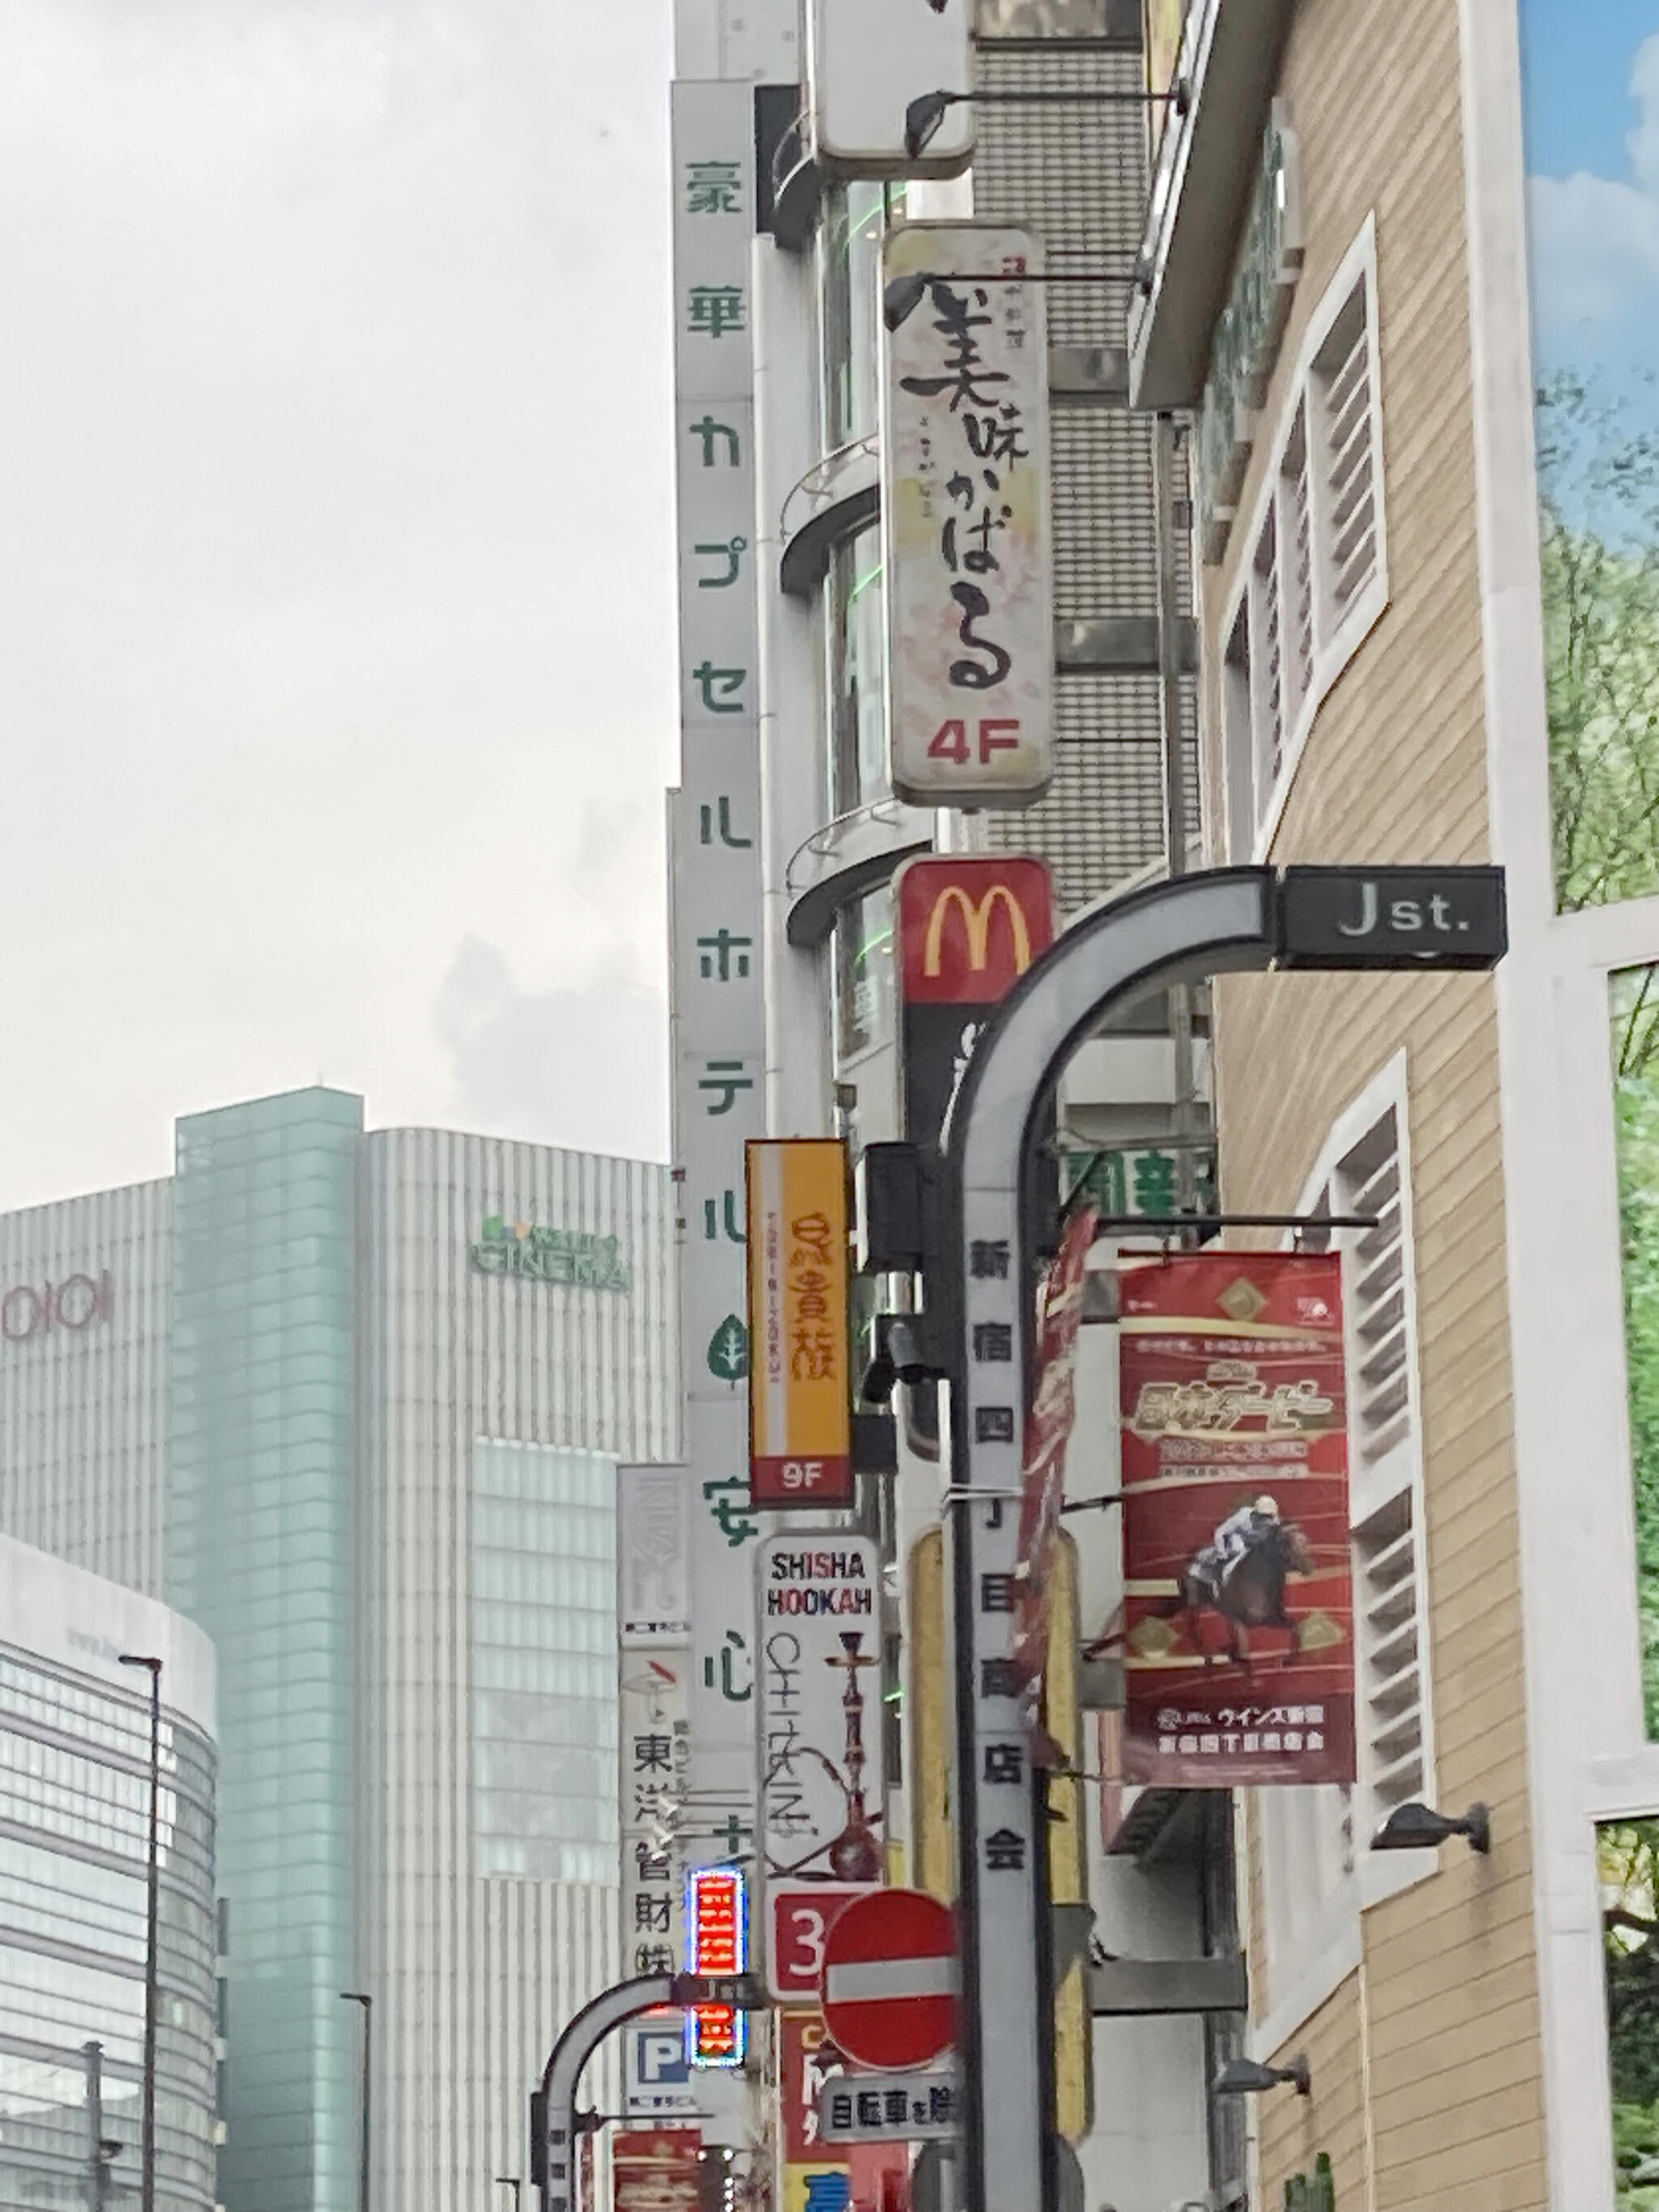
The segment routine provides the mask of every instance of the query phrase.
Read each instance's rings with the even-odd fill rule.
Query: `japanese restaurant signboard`
[[[848,1167],[841,1139],[750,1140],[746,1152],[749,1371],[751,1502],[757,1507],[781,1508],[851,1504],[854,1498],[851,1433]]]
[[[1355,1778],[1354,1654],[1340,1260],[1335,1254],[1199,1253],[1121,1263],[1126,1703],[1122,1772],[1129,1783],[1203,1788],[1350,1782]]]
[[[915,223],[896,229],[887,241],[882,276],[890,297],[908,308],[885,337],[881,452],[887,632],[890,642],[889,739],[892,788],[902,799],[926,805],[1024,807],[1041,796],[1054,775],[1052,586],[1048,496],[1048,350],[1044,287],[1017,279],[1041,270],[1036,238],[1025,230],[949,223]]]

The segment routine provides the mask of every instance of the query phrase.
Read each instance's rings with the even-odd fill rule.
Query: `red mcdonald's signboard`
[[[1054,939],[1049,871],[1042,861],[1029,855],[923,856],[904,864],[896,878],[905,1133],[915,1142],[935,1143],[978,1031],[992,1010]]]
[[[898,930],[902,994],[908,1003],[989,1006],[1000,1000],[1054,939],[1051,890],[1047,866],[1033,857],[1010,855],[993,857],[931,856],[911,860],[897,873]]]

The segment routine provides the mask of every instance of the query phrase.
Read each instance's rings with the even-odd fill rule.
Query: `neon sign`
[[[739,1976],[746,1972],[748,1961],[747,1898],[744,1875],[733,1868],[715,1867],[695,1869],[688,1873],[685,1916],[687,1972],[703,1977]],[[685,2025],[687,2059],[693,2067],[732,2069],[741,2065],[747,2050],[747,2017],[745,2010],[733,2005],[702,2004],[688,2008]]]

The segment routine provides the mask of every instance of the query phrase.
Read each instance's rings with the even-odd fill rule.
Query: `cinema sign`
[[[72,1274],[58,1284],[15,1285],[0,1295],[0,1338],[9,1343],[22,1343],[58,1329],[78,1334],[110,1317],[112,1309],[112,1277],[106,1268],[95,1278],[82,1272]]]

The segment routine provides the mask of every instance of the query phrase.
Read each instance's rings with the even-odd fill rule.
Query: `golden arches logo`
[[[940,892],[932,909],[924,942],[924,974],[930,978],[940,975],[944,932],[947,915],[953,908],[961,915],[970,969],[981,972],[989,966],[991,923],[999,903],[1008,915],[1016,975],[1023,975],[1031,964],[1030,934],[1024,910],[1011,889],[1006,884],[995,884],[976,901],[960,884],[949,884]]]

